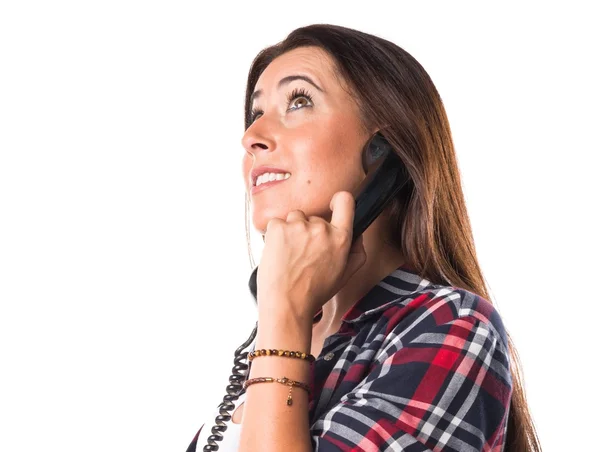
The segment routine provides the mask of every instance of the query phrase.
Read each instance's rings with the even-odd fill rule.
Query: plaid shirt
[[[501,318],[490,302],[464,289],[433,284],[403,265],[386,277],[344,315],[340,331],[325,340],[321,353],[311,365],[311,395],[309,399],[309,418],[313,449],[320,452],[381,451],[486,451],[501,452],[504,446],[512,388],[507,339]]]

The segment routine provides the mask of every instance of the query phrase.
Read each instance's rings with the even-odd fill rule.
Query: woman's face
[[[242,143],[246,151],[243,160],[243,176],[251,204],[253,226],[264,235],[268,221],[274,217],[285,219],[290,211],[300,209],[308,216],[316,215],[330,220],[330,202],[334,193],[341,190],[353,191],[365,176],[361,162],[361,150],[371,135],[362,127],[357,104],[341,79],[334,72],[334,63],[327,53],[316,47],[305,47],[292,50],[273,60],[261,75],[255,87],[251,108],[254,112],[254,120],[243,136]],[[267,184],[270,174],[256,178],[257,169],[259,174],[266,172],[275,174]]]

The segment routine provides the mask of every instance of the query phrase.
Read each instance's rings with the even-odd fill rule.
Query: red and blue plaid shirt
[[[490,302],[464,289],[434,284],[419,276],[404,265],[386,277],[345,314],[339,331],[325,340],[321,353],[311,365],[311,394],[309,398],[309,417],[313,449],[320,452],[357,451],[461,451],[503,451],[512,389],[507,338],[501,318]]]

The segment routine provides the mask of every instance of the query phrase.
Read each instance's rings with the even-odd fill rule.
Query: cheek
[[[310,172],[317,174],[323,173],[333,181],[337,181],[343,183],[361,176],[362,170],[361,151],[367,138],[359,127],[347,118],[343,117],[338,117],[322,122],[308,133],[303,134],[297,141],[303,145],[301,149],[303,158]]]

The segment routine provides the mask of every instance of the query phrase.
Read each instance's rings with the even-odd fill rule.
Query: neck
[[[352,307],[357,302],[373,288],[379,282],[404,263],[404,258],[399,250],[383,239],[388,236],[385,227],[388,221],[384,215],[380,215],[363,234],[363,243],[367,258],[365,264],[351,277],[346,285],[332,298],[323,306],[321,319],[316,325],[317,335],[326,337],[338,331],[343,317]]]

